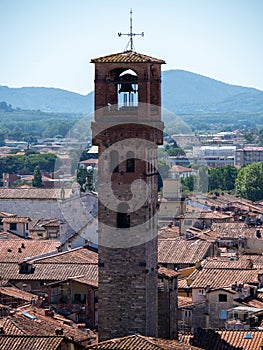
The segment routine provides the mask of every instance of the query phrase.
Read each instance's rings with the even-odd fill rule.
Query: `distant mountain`
[[[84,113],[91,112],[93,108],[93,92],[85,96],[80,94],[61,89],[40,87],[33,87],[11,88],[4,86],[0,86],[0,102],[4,101],[12,105],[13,108],[19,108],[25,110],[40,110],[44,112],[53,112],[76,113]]]
[[[181,70],[169,70],[162,73],[162,106],[167,109],[177,114],[192,113],[199,113],[216,112],[220,113],[243,112],[255,113],[258,112],[263,112],[263,91],[255,89],[227,84],[201,75]],[[40,110],[46,112],[83,113],[87,113],[93,111],[93,92],[87,95],[83,95],[56,88],[31,87],[15,88],[11,88],[4,86],[0,86],[0,100],[12,105],[13,108],[30,109]]]
[[[162,72],[162,90],[163,106],[174,113],[199,113],[216,112],[220,113],[237,112],[263,112],[263,91],[252,88],[237,86],[224,83],[201,75],[181,70],[170,70]]]

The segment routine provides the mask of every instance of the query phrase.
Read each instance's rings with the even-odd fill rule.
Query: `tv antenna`
[[[129,45],[130,43],[130,51],[134,51],[133,38],[133,37],[137,35],[137,36],[141,36],[144,37],[144,32],[140,33],[133,33],[132,18],[132,9],[130,9],[130,33],[120,33],[119,31],[118,36],[120,37],[124,35],[129,37],[130,38],[128,43],[126,47],[125,46],[125,50],[126,52]]]

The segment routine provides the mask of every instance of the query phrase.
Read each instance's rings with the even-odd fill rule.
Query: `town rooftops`
[[[173,165],[169,171],[169,172],[184,173],[188,172],[189,173],[196,173],[196,170],[192,169],[193,168],[188,168],[183,166],[177,165]]]
[[[189,333],[181,334],[179,338],[183,342],[192,344],[206,350],[218,350],[227,349],[236,350],[240,349],[245,350],[260,350],[262,345],[263,334],[263,330],[227,330],[199,329],[195,334]]]
[[[211,227],[211,231],[212,230],[218,233],[218,237],[223,238],[235,238],[237,239],[242,237],[243,238],[255,238],[256,236],[256,231],[260,232],[261,236],[263,236],[263,232],[261,228],[249,227],[246,223],[242,222],[219,222],[221,223],[214,222]]]
[[[237,282],[240,283],[252,283],[259,284],[258,276],[259,274],[259,270],[253,269],[249,269],[245,270],[235,269],[231,270],[231,274],[229,269],[217,269],[207,268],[209,269],[204,268],[195,275],[195,278],[191,285],[191,288],[206,288],[208,285],[212,289],[227,287],[231,287],[231,285]],[[192,275],[188,278],[191,279]]]
[[[156,350],[160,349],[165,350],[196,350],[200,349],[193,346],[185,344],[181,342],[174,340],[167,340],[142,336],[138,334],[133,335],[120,338],[116,338],[101,342],[95,345],[87,346],[86,349],[103,350],[111,349],[140,350]]]
[[[124,51],[126,52],[117,53],[104,56],[97,58],[91,59],[91,63],[153,63],[164,64],[165,62],[166,61],[160,59],[154,58],[153,57],[138,53],[134,51]]]
[[[60,349],[61,344],[63,340],[63,336],[41,336],[37,335],[15,334],[0,334],[0,346],[1,350],[9,350],[28,349],[41,350],[46,349],[50,349],[55,350]]]
[[[19,289],[15,287],[0,287],[0,295],[6,295],[6,296],[18,299],[20,299],[26,302],[31,302],[33,296],[34,298],[35,296],[35,295],[31,293]]]
[[[45,254],[57,251],[57,247],[60,241],[54,240],[40,240],[18,239],[0,239],[0,263],[7,262],[17,262],[15,263],[21,262],[25,259],[31,257]]]
[[[0,199],[43,199],[51,199],[56,200],[61,198],[61,189],[56,188],[58,189],[52,188],[54,189],[36,188],[0,188]],[[70,196],[72,192],[71,189],[65,189],[65,196],[66,198]]]
[[[26,223],[32,220],[28,217],[6,217],[2,219],[2,222],[5,223]]]
[[[62,321],[58,320],[54,317],[50,317],[45,315],[45,310],[38,308],[34,306],[25,306],[20,308],[16,312],[4,319],[2,327],[4,334],[21,334],[33,336],[37,335],[40,336],[49,336],[62,335],[70,340],[74,339],[75,342],[82,343],[91,339],[91,334],[84,332],[83,331],[65,323]],[[59,330],[60,335],[56,330]]]
[[[167,239],[158,239],[158,263],[189,264],[194,264],[204,259],[210,247],[211,247],[211,243],[201,240],[187,240],[181,237],[177,237],[172,239],[171,238]]]

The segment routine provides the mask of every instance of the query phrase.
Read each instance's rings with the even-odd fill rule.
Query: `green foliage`
[[[82,167],[79,167],[77,170],[77,181],[81,187],[81,191],[84,192],[85,192],[85,185],[87,178],[88,174],[86,168]]]
[[[195,191],[194,190],[194,187],[195,183],[194,176],[192,175],[189,176],[181,179],[182,188],[182,192],[188,192],[186,193],[191,192]]]
[[[37,188],[41,188],[45,186],[44,185],[42,181],[42,177],[41,172],[39,166],[36,166],[34,170],[34,176],[32,182],[32,186]]]
[[[5,101],[1,101],[3,102],[0,102],[0,110],[5,111],[3,112],[8,112],[12,111],[12,107],[9,103],[9,106]]]
[[[235,189],[237,194],[244,198],[248,199],[252,201],[257,201],[263,199],[263,165],[262,161],[257,163],[252,163],[246,166],[241,168],[238,173],[235,184]]]
[[[2,176],[3,172],[8,173],[12,173],[14,174],[20,171],[24,171],[26,172],[33,173],[37,165],[43,171],[49,172],[53,172],[57,156],[51,153],[42,154],[38,154],[20,155],[8,156],[0,159],[0,176]]]
[[[5,144],[5,133],[1,131],[0,132],[0,147],[4,146]]]
[[[235,187],[235,182],[237,175],[238,171],[235,167],[231,165],[226,165],[228,166],[221,166],[214,168],[210,168],[208,174],[208,190],[211,191],[216,190],[214,189],[219,189],[227,191],[233,191]]]
[[[33,110],[29,111],[25,110],[13,109],[5,111],[0,108],[0,117],[1,129],[4,133],[6,138],[7,138],[19,141],[25,141],[31,143],[36,143],[38,138],[49,137],[54,137],[58,135],[65,137],[74,124],[82,118],[81,114],[76,115],[76,114],[49,113]]]
[[[246,138],[247,143],[253,143],[255,139],[254,134],[251,132],[247,132],[244,134],[245,140]]]

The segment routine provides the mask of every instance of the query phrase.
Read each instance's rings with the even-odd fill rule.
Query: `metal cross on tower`
[[[125,52],[128,47],[128,46],[130,42],[130,51],[133,51],[134,49],[133,40],[133,36],[139,35],[143,37],[144,36],[144,32],[140,33],[133,33],[132,28],[132,9],[130,9],[130,33],[126,33],[124,34],[122,33],[118,33],[118,36],[121,37],[122,35],[126,35],[130,37],[129,41],[125,49]]]

